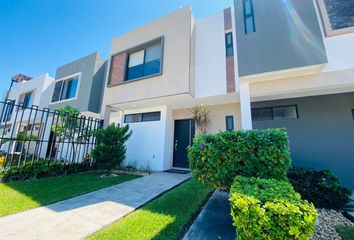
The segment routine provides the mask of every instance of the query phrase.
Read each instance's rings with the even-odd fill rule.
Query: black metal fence
[[[103,126],[103,122],[99,119],[85,116],[56,110],[52,111],[48,108],[41,109],[37,106],[27,106],[23,103],[16,104],[15,101],[9,100],[0,103],[0,164],[3,171],[14,170],[20,172],[26,170],[34,171],[37,166],[61,166],[61,167],[84,164],[88,168],[94,166],[94,161],[91,156],[90,152],[98,142],[92,133]]]

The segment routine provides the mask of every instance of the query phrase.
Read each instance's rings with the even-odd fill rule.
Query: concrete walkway
[[[229,198],[228,193],[217,191],[216,190],[209,200],[206,205],[190,228],[182,240],[206,240],[204,239],[213,240],[235,240],[235,229],[232,225],[232,219],[230,215],[230,209]]]
[[[61,239],[66,240],[83,239],[86,237],[130,213],[139,207],[177,185],[190,178],[190,174],[180,174],[161,172],[127,182],[60,202],[43,207],[38,208],[0,218],[0,240],[16,239],[27,240],[34,239],[38,240],[42,239],[51,240]]]

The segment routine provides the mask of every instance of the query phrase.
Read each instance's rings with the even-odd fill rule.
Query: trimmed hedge
[[[269,129],[265,130],[256,130],[224,132],[211,135],[200,135],[195,138],[193,144],[188,150],[188,154],[192,175],[205,185],[214,188],[225,188],[229,189],[236,175],[240,175],[250,177],[271,178],[281,180],[286,180],[287,171],[290,166],[291,162],[288,138],[287,133],[285,129]]]
[[[237,239],[263,239],[282,240],[287,239],[291,240],[298,239],[309,239],[315,230],[315,222],[317,215],[314,205],[302,200],[299,194],[295,192],[291,185],[288,182],[271,179],[249,178],[237,176],[231,188],[230,196],[231,208],[231,214],[233,218],[233,223],[237,230]]]
[[[289,181],[293,186],[296,191],[300,193],[303,198],[313,203],[318,208],[341,209],[349,202],[352,193],[350,189],[341,186],[339,179],[332,173],[327,170],[322,170],[318,171],[313,169],[307,168],[293,168],[288,171],[288,177]]]

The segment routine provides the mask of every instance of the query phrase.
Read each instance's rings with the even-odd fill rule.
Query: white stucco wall
[[[172,115],[171,111],[168,111],[166,107],[155,107],[153,108],[138,109],[134,110],[126,111],[123,113],[126,114],[161,111],[161,120],[159,121],[129,123],[130,128],[133,132],[132,135],[126,144],[127,150],[126,159],[124,164],[127,165],[134,166],[143,170],[148,168],[153,171],[162,171],[170,168],[170,153],[168,148],[170,144],[168,138],[166,141],[167,132],[171,131],[170,120],[172,119]]]
[[[196,53],[195,58],[195,98],[216,95],[226,94],[226,77],[225,48],[225,42],[224,19],[223,12],[220,12],[212,16],[207,17],[201,20],[196,22],[195,31],[196,35],[195,39],[196,39],[195,49]]]

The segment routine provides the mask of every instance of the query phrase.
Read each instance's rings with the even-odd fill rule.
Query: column
[[[251,110],[250,97],[249,82],[242,82],[241,80],[240,85],[240,99],[241,119],[241,125],[242,129],[247,130],[252,129],[252,123]]]

